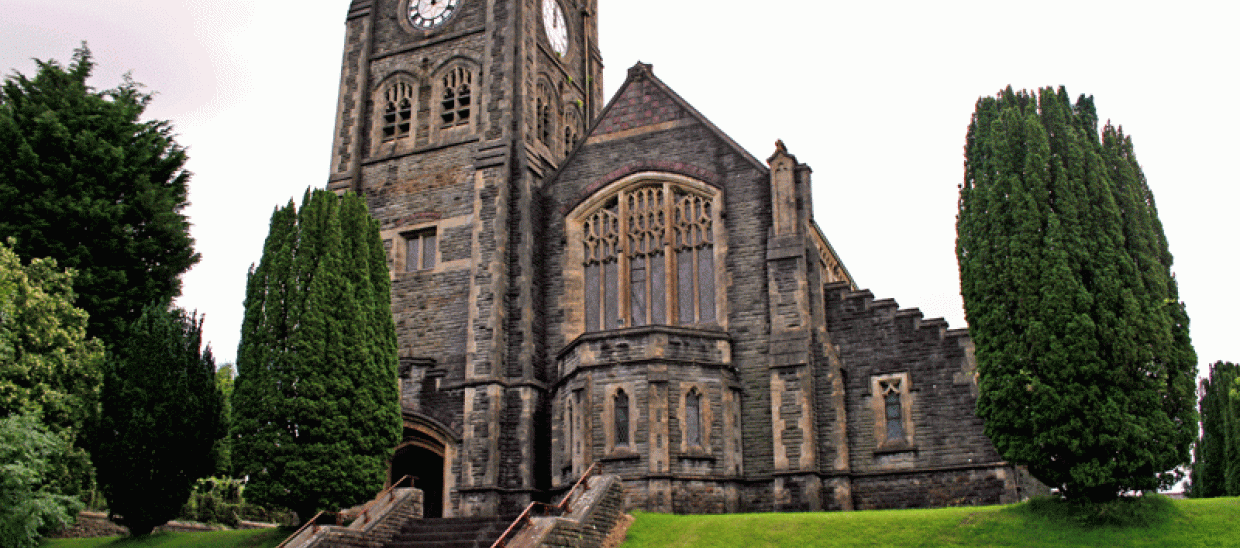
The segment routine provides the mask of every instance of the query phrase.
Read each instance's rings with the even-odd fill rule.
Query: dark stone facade
[[[650,65],[636,64],[616,96],[603,105],[595,0],[461,0],[439,28],[418,30],[406,18],[412,0],[353,0],[348,19],[330,189],[364,193],[389,249],[394,319],[399,338],[407,443],[442,457],[442,503],[446,516],[518,513],[526,503],[562,493],[593,463],[624,480],[629,506],[679,513],[880,508],[1009,502],[1018,498],[1017,470],[1001,461],[973,413],[977,385],[968,334],[859,290],[813,219],[810,171],[780,144],[766,162],[751,156],[653,75]],[[544,9],[561,9],[569,32],[567,52],[557,54],[547,38]],[[391,121],[406,115],[407,133]]]

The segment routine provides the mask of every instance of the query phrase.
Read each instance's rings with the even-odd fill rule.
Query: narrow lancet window
[[[622,390],[618,390],[615,395],[614,400],[614,414],[615,444],[617,447],[622,446],[627,446],[630,444],[629,425],[629,396]]]
[[[685,404],[686,438],[686,442],[689,447],[700,447],[702,443],[701,396],[697,389],[692,389],[686,396]]]
[[[905,432],[903,420],[903,407],[901,399],[900,384],[899,379],[887,382],[881,382],[880,385],[883,389],[886,429],[886,441],[891,442],[905,441]]]

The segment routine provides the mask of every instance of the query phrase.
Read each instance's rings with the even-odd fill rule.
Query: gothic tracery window
[[[472,73],[464,67],[457,67],[450,70],[442,79],[441,119],[443,128],[450,128],[469,124],[471,119],[472,93]]]
[[[620,192],[584,218],[583,227],[586,332],[653,324],[697,325],[716,321],[713,199],[668,182],[652,182]]]
[[[414,94],[414,85],[404,81],[397,81],[388,87],[385,91],[383,99],[384,103],[382,119],[382,142],[388,142],[407,137],[412,133]]]
[[[876,413],[876,434],[879,448],[894,445],[898,447],[913,443],[909,429],[911,417],[909,393],[909,380],[907,372],[872,378],[873,401],[873,408]]]

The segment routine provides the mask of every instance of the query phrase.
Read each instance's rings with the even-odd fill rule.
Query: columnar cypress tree
[[[1232,363],[1234,376],[1232,380],[1226,398],[1221,393],[1219,398],[1226,402],[1219,406],[1223,408],[1222,412],[1225,416],[1225,487],[1227,496],[1240,496],[1240,367]],[[1221,392],[1226,384],[1219,386]]]
[[[105,370],[101,413],[92,434],[92,457],[111,512],[135,535],[144,535],[178,515],[196,480],[210,475],[215,469],[214,443],[223,435],[222,396],[215,383],[215,364],[209,348],[201,348],[201,319],[182,310],[153,304],[127,329],[128,336],[111,350]]]
[[[1203,498],[1236,495],[1240,493],[1229,488],[1228,479],[1236,477],[1240,471],[1235,465],[1236,438],[1240,433],[1237,429],[1236,420],[1229,392],[1240,373],[1240,365],[1229,362],[1219,361],[1211,365],[1208,378],[1202,380],[1200,386],[1200,408],[1201,436],[1196,445],[1192,471],[1191,492],[1192,497]]]
[[[1195,424],[1194,391],[1195,356],[1188,335],[1188,320],[1170,272],[1171,259],[1150,191],[1133,154],[1131,139],[1108,123],[1100,140],[1092,98],[1081,97],[1073,106],[1064,88],[1015,93],[1009,87],[997,97],[980,99],[968,131],[964,180],[959,205],[957,250],[965,308],[976,349],[979,372],[978,414],[986,421],[986,432],[1006,459],[1028,466],[1034,476],[1074,499],[1107,500],[1127,490],[1149,490],[1174,480],[1165,472],[1187,461]]]
[[[238,376],[233,394],[233,460],[239,474],[249,475],[246,500],[289,507],[305,520],[318,510],[348,507],[374,495],[384,484],[387,459],[400,438],[401,424],[396,366],[396,337],[391,314],[387,265],[376,222],[369,215],[361,198],[351,194],[340,198],[327,191],[307,192],[300,213],[292,203],[274,212],[262,260],[249,274],[244,322],[237,360]]]

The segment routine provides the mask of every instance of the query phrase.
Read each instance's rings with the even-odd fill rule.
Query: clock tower
[[[392,279],[392,308],[399,341],[405,437],[393,455],[392,480],[410,473],[425,493],[427,517],[514,514],[550,488],[550,435],[546,410],[554,374],[547,370],[544,319],[536,316],[543,298],[537,279],[541,185],[576,145],[602,107],[601,57],[597,45],[597,0],[352,0],[348,13],[339,98],[328,189],[362,194],[380,223]]]

